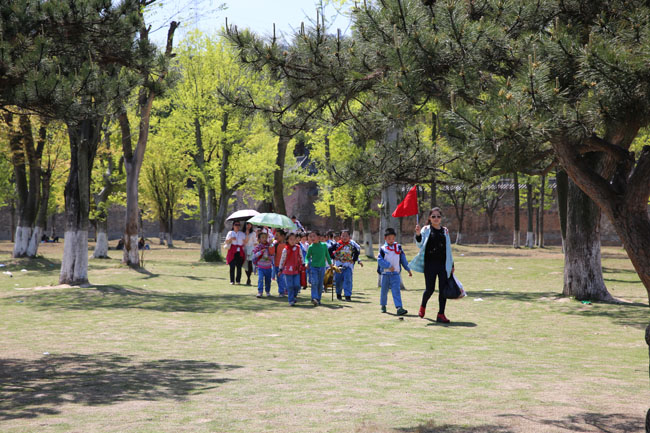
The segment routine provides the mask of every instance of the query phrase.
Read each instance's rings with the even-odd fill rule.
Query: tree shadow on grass
[[[644,419],[641,417],[618,413],[614,414],[605,414],[589,412],[585,412],[577,415],[571,415],[558,419],[537,419],[532,417],[515,414],[503,414],[499,416],[502,417],[512,419],[518,418],[534,424],[557,427],[559,429],[576,432],[588,432],[595,431],[607,433],[634,433],[643,431],[644,423]]]
[[[562,298],[557,292],[526,292],[504,291],[471,291],[471,295],[475,298],[479,297],[488,300],[510,300],[526,302],[535,302],[554,303],[558,300],[566,300],[566,302],[554,305],[557,312],[569,315],[573,315],[587,317],[598,317],[609,318],[613,323],[624,326],[629,326],[645,330],[650,316],[648,305],[643,303],[594,303],[594,305],[584,305],[576,301],[571,301],[566,298]]]
[[[135,309],[168,312],[212,313],[228,311],[249,311],[278,310],[288,308],[287,298],[273,297],[257,299],[252,293],[240,294],[205,294],[157,292],[123,285],[99,285],[88,288],[78,288],[32,292],[24,292],[19,295],[4,298],[0,298],[0,304],[12,304],[19,302],[24,306],[38,310],[88,310],[111,309]],[[330,304],[326,302],[321,307],[338,309],[351,307],[342,304]],[[301,295],[300,302],[306,303],[310,300]]]
[[[488,424],[477,426],[464,426],[448,424],[437,425],[434,421],[429,421],[425,423],[414,427],[408,427],[388,429],[374,425],[365,425],[355,431],[358,433],[391,433],[395,432],[412,433],[514,433],[514,431],[505,426]]]
[[[108,353],[101,353],[92,355],[70,354],[45,356],[38,360],[0,359],[0,419],[32,418],[42,415],[61,413],[58,406],[66,404],[80,404],[89,406],[106,405],[127,401],[143,400],[147,401],[169,399],[183,401],[190,395],[215,388],[221,384],[234,380],[224,377],[222,373],[241,367],[234,365],[226,365],[205,361],[165,359],[153,361],[137,362],[126,356]]]

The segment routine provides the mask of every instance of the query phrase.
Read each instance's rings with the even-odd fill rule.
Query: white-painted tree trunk
[[[140,261],[138,243],[138,234],[128,235],[124,234],[125,240],[125,248],[123,252],[123,263],[127,264],[131,266],[139,266]],[[130,242],[131,248],[127,249],[126,247]]]
[[[165,233],[166,240],[167,242],[167,246],[168,248],[172,248],[174,247],[173,243],[173,239],[171,233]]]
[[[27,254],[28,249],[32,231],[31,227],[25,227],[20,225],[16,227],[15,236],[13,255],[14,258],[25,257]]]
[[[360,232],[358,229],[354,229],[352,235],[352,240],[353,240],[358,243],[360,242],[361,237]]]
[[[461,245],[463,241],[463,236],[461,232],[459,231],[457,234],[455,244],[457,245]]]
[[[159,231],[159,245],[165,245],[165,240],[168,234],[166,233],[161,231],[160,233]]]
[[[528,248],[532,248],[535,246],[534,239],[534,232],[527,232],[526,238],[526,242],[525,246]]]
[[[520,248],[520,231],[514,231],[513,234],[513,244],[514,248]]]
[[[494,243],[494,232],[490,231],[489,233],[488,231],[488,239],[487,244],[489,245],[493,245]]]
[[[108,237],[106,231],[99,230],[97,234],[97,238],[96,243],[93,254],[93,258],[97,259],[104,258],[108,258]]]
[[[88,279],[87,271],[88,265],[88,231],[66,231],[64,239],[64,249],[59,282],[62,284],[78,284],[87,283]]]
[[[372,234],[369,229],[366,231],[364,227],[364,233],[363,237],[364,241],[365,255],[369,258],[375,258],[374,255],[373,245]]]
[[[33,231],[31,236],[26,255],[29,257],[36,257],[41,240],[43,233],[43,227],[36,226]]]

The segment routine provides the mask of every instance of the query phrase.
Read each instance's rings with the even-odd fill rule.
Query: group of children
[[[271,280],[276,280],[278,285],[278,295],[287,296],[290,306],[295,305],[299,291],[306,288],[309,282],[311,286],[311,301],[314,306],[320,305],[324,286],[325,273],[328,266],[336,266],[341,272],[335,274],[334,281],[338,299],[352,300],[352,274],[355,264],[363,265],[359,259],[360,251],[359,245],[350,239],[349,231],[343,231],[339,236],[331,231],[326,234],[317,231],[296,233],[277,230],[273,235],[273,240],[269,240],[271,232],[263,228],[258,234],[258,244],[253,248],[251,260],[258,270],[258,297],[270,296]]]
[[[320,305],[324,286],[324,279],[327,267],[332,266],[336,268],[334,275],[334,283],[337,299],[350,301],[352,296],[354,266],[358,264],[363,267],[360,257],[360,247],[350,236],[349,231],[345,230],[338,234],[331,231],[324,233],[317,231],[295,233],[278,230],[274,233],[267,229],[259,229],[257,236],[257,245],[252,249],[251,261],[256,267],[258,275],[258,290],[257,297],[270,296],[272,279],[277,281],[279,296],[287,296],[290,307],[297,303],[297,296],[301,289],[306,289],[309,282],[311,286],[311,303],[315,306]],[[381,276],[381,288],[380,301],[382,312],[386,312],[387,294],[391,290],[397,315],[404,315],[408,312],[403,308],[400,291],[402,267],[412,276],[407,259],[401,246],[395,242],[396,232],[390,228],[384,232],[385,243],[379,250],[377,271]]]

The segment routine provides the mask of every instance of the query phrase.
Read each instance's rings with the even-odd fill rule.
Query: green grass
[[[111,260],[90,260],[90,288],[46,288],[57,284],[62,245],[42,245],[42,259],[31,261],[10,259],[11,244],[0,242],[0,261],[14,278],[0,274],[0,432],[370,432],[561,432],[642,431],[642,416],[648,408],[648,349],[642,336],[650,318],[646,292],[621,248],[604,249],[605,280],[614,296],[628,300],[628,304],[585,304],[557,297],[562,287],[562,254],[557,248],[529,251],[498,247],[472,246],[455,248],[456,270],[470,297],[447,303],[451,326],[436,324],[437,294],[431,299],[426,320],[416,317],[424,282],[421,273],[405,280],[404,304],[410,313],[403,319],[379,312],[376,266],[371,260],[356,270],[353,303],[332,301],[328,292],[321,308],[308,306],[309,294],[302,293],[297,308],[289,308],[285,298],[256,299],[255,288],[229,285],[226,265],[199,263],[197,247],[186,243],[173,250],[155,248],[145,254],[146,271],[140,273],[119,265],[119,252],[111,251]],[[389,313],[395,312],[389,295]],[[410,259],[414,248],[406,249]]]

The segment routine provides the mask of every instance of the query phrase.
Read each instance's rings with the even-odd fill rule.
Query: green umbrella
[[[296,225],[292,222],[290,218],[284,215],[273,213],[262,213],[255,216],[248,220],[247,222],[257,226],[264,226],[276,228],[295,230],[297,229]]]

